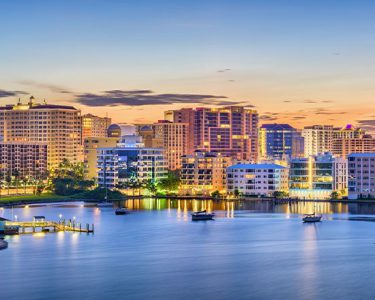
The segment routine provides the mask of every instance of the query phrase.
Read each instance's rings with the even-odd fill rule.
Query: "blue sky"
[[[95,107],[75,101],[87,94],[109,97],[104,91],[146,89],[158,94],[187,94],[225,96],[230,100],[252,104],[271,121],[284,120],[299,126],[314,123],[319,117],[336,124],[371,119],[374,111],[375,47],[375,2],[371,1],[160,1],[20,1],[0,0],[0,91],[23,91],[34,94],[38,98],[45,98],[50,102],[70,102],[86,111],[102,114],[107,111],[116,121],[145,121],[160,118],[166,106],[161,104],[107,106]],[[26,94],[0,98],[3,104]],[[119,111],[132,111],[131,116],[124,120]],[[180,101],[175,107],[185,106]]]

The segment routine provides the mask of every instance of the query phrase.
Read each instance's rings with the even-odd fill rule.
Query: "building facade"
[[[329,153],[325,153],[325,154],[303,158],[293,159],[290,161],[289,180],[289,193],[291,197],[303,199],[330,199],[333,192],[338,192],[343,196],[347,195],[348,177],[347,160],[342,158],[338,158]]]
[[[257,161],[258,157],[258,125],[259,121],[258,114],[255,110],[250,109],[240,106],[228,106],[230,107],[212,108],[204,108],[188,109],[173,111],[169,111],[165,113],[165,117],[169,120],[173,120],[173,122],[183,122],[189,124],[188,137],[191,144],[188,145],[188,151],[195,150],[201,150],[211,152],[217,152],[230,157],[241,160]]]
[[[84,174],[86,179],[92,179],[97,178],[98,171],[97,164],[97,152],[98,148],[114,147],[120,142],[120,138],[102,137],[88,137],[83,140],[84,150]]]
[[[48,167],[47,163],[48,159],[48,148],[47,144],[27,142],[2,142],[0,145],[0,179],[4,182],[10,179],[28,179],[29,181],[46,179]]]
[[[66,159],[73,163],[83,162],[83,151],[81,135],[82,130],[81,115],[80,111],[71,106],[40,104],[34,103],[34,98],[30,96],[30,100],[26,105],[19,102],[15,105],[9,105],[0,107],[0,136],[3,142],[31,142],[35,143],[46,144],[48,148],[48,168],[55,167],[61,162]]]
[[[105,117],[100,117],[90,114],[86,114],[82,116],[82,138],[83,140],[88,137],[107,137],[107,130],[108,128],[111,124],[111,118]]]
[[[332,125],[315,125],[313,126],[307,126],[302,129],[302,136],[304,139],[304,147],[305,157],[308,157],[312,155],[318,155],[327,152],[332,152],[333,135],[334,129]]]
[[[275,164],[237,164],[227,168],[227,192],[231,194],[235,194],[237,193],[245,195],[272,196],[276,191],[288,193],[288,169],[287,167]]]
[[[350,154],[348,157],[349,181],[348,186],[349,184],[348,190],[349,188],[348,197],[350,199],[375,198],[375,152],[371,153],[360,153]]]
[[[219,153],[211,153],[197,150],[193,155],[184,155],[182,158],[182,165],[180,179],[181,180],[180,187],[180,193],[186,195],[190,195],[203,194],[207,195],[214,191],[225,192],[226,186],[226,168],[232,164],[232,158],[224,156]]]
[[[259,130],[259,140],[260,158],[265,159],[272,158],[279,159],[295,157],[299,157],[303,156],[304,152],[303,145],[303,139],[297,130],[288,124],[263,124]]]
[[[188,150],[188,124],[184,123],[174,123],[167,121],[160,121],[154,125],[155,135],[154,141],[154,145],[160,147],[164,149],[166,160],[167,158],[168,168],[171,170],[181,169],[182,163],[182,156],[187,154]]]
[[[131,178],[139,182],[145,182],[149,180],[156,182],[167,177],[168,171],[163,149],[151,148],[126,148],[114,147],[112,148],[98,148],[98,156],[97,160],[98,166],[98,183],[100,187],[111,189],[115,188],[121,185],[121,184],[126,185]]]

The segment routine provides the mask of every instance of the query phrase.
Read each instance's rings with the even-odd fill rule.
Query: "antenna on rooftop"
[[[28,104],[30,106],[34,105],[33,104],[33,100],[35,99],[34,96],[30,96]]]

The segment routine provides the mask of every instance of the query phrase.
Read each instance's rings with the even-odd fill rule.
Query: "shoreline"
[[[127,196],[123,199],[112,199],[107,201],[111,202],[115,202],[136,199],[163,199],[186,200],[200,200],[204,201],[208,200],[217,201],[253,201],[272,202],[276,204],[286,204],[299,203],[310,202],[355,204],[355,203],[370,204],[375,204],[375,200],[368,199],[352,200],[333,199],[329,200],[323,199],[322,200],[316,199],[288,199],[266,198],[246,197],[233,199],[221,198],[216,198],[209,196],[141,196]],[[27,199],[29,197],[25,197],[26,199],[19,199],[15,200],[9,199],[9,201],[4,200],[0,198],[0,207],[8,207],[35,204],[63,203],[76,202],[99,203],[102,201],[95,199],[83,199],[78,197],[74,200],[73,196],[69,197],[57,196],[52,196],[50,197],[44,197],[32,199]]]

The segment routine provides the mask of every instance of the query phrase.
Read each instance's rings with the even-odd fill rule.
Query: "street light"
[[[16,214],[14,217],[16,222],[17,222],[17,218],[18,218]]]

